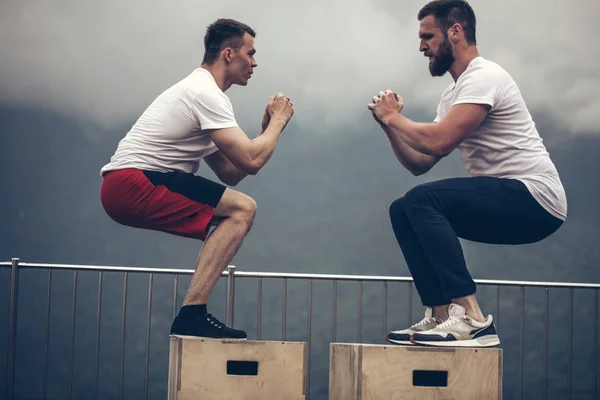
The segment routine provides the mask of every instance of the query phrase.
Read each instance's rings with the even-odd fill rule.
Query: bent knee
[[[395,219],[404,214],[404,205],[405,201],[404,197],[400,197],[391,203],[389,207],[389,215],[391,219]]]
[[[412,209],[416,204],[420,204],[426,202],[430,199],[430,195],[433,193],[433,189],[427,184],[422,184],[412,188],[405,194],[404,199],[405,199],[404,204],[405,209]]]
[[[245,215],[250,218],[254,218],[256,214],[257,210],[257,204],[255,200],[251,197],[247,195],[243,194],[243,197],[241,197],[238,206],[238,210]]]
[[[241,192],[227,188],[215,211],[215,215],[227,218],[235,216],[239,217],[243,217],[247,219],[254,218],[257,210],[257,203],[253,198]]]

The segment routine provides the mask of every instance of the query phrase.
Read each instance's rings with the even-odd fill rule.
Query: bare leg
[[[444,321],[448,319],[448,311],[449,305],[443,305],[441,306],[433,306],[432,309],[432,315],[441,319]]]
[[[253,199],[246,195],[228,188],[226,189],[220,202],[215,211],[214,221],[220,221],[217,226],[207,238],[198,256],[197,265],[184,301],[183,306],[207,303],[212,289],[227,266],[239,249],[245,237],[251,228],[256,212],[256,204]]]
[[[477,321],[482,322],[486,320],[482,313],[482,312],[476,300],[475,295],[470,295],[464,297],[453,299],[453,303],[455,303],[464,307],[466,314]]]

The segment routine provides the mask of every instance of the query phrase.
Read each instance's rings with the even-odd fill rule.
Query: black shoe
[[[170,333],[173,335],[192,336],[221,339],[247,339],[247,335],[245,331],[229,328],[209,313],[203,315],[190,318],[184,318],[177,316],[173,322]]]

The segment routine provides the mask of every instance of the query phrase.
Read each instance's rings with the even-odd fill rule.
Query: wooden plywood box
[[[177,336],[173,335],[170,339],[170,351],[168,389],[168,400],[198,400],[203,399],[218,400],[250,400],[267,399],[306,400],[307,361],[307,344],[303,342],[280,342],[237,340],[220,340]]]
[[[502,400],[502,350],[498,348],[441,348],[414,346],[399,346],[331,343],[330,351],[329,400],[398,400],[403,399],[434,400]]]

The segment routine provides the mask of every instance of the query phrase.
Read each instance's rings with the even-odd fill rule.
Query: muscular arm
[[[217,151],[204,159],[206,163],[221,181],[227,185],[231,186],[235,186],[245,178],[248,174],[244,171],[237,168],[221,151]]]
[[[390,128],[382,124],[381,127],[386,134],[395,155],[400,163],[415,176],[424,174],[430,170],[440,159],[440,158],[428,155],[415,150],[402,141]]]
[[[452,152],[458,145],[464,139],[481,124],[490,108],[486,105],[476,104],[458,104],[453,106],[445,117],[438,123],[420,123],[414,122],[398,113],[384,122],[390,133],[387,135],[397,142],[402,142],[418,152],[437,158],[443,158]]]
[[[256,175],[271,157],[281,133],[285,127],[286,123],[283,119],[277,118],[273,118],[266,129],[258,136],[252,140],[238,127],[215,130],[208,132],[212,140],[227,159],[240,171],[248,175]]]

